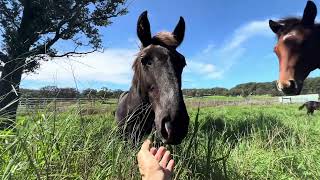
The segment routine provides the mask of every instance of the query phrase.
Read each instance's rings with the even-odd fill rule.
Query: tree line
[[[230,89],[218,87],[213,88],[201,89],[183,89],[183,94],[188,97],[216,96],[241,96],[245,97],[251,95],[263,95],[278,96],[282,96],[283,94],[277,90],[275,81],[271,82],[263,82],[261,83],[251,82],[237,85]],[[56,86],[46,86],[38,90],[28,89],[21,89],[21,97],[24,98],[100,98],[102,99],[117,98],[125,91],[121,90],[112,90],[105,87],[98,90],[90,88],[80,91],[74,88],[60,88]],[[305,81],[303,90],[301,94],[309,94],[316,93],[320,92],[320,77],[316,78],[309,78]]]
[[[102,99],[117,98],[125,91],[121,90],[112,90],[105,87],[104,87],[99,90],[94,89],[90,88],[80,91],[75,88],[60,88],[56,86],[46,86],[37,90],[33,89],[25,89],[21,88],[20,90],[21,96],[19,97],[26,98],[87,98],[91,99],[96,98]]]
[[[274,82],[263,82],[259,83],[255,82],[251,82],[237,85],[234,87],[230,89],[218,87],[213,88],[201,89],[184,89],[183,92],[184,95],[190,97],[214,96],[241,96],[245,97],[251,95],[264,95],[277,96],[281,96],[284,94],[280,92],[279,92],[276,87],[276,81],[272,81]],[[301,94],[308,94],[319,93],[320,91],[320,77],[315,77],[317,78],[309,78],[305,80],[303,89],[302,90]]]

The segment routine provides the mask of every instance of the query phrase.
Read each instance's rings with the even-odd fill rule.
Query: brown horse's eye
[[[288,39],[287,39],[283,42],[287,45],[285,46],[292,47],[298,47],[300,45],[300,41],[298,39],[290,38]]]

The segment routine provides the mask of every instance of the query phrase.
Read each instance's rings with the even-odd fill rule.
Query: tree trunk
[[[6,129],[7,128],[11,128],[15,126],[16,113],[17,111],[19,100],[19,86],[20,84],[23,71],[23,68],[24,60],[19,59],[18,62],[14,60],[5,64],[1,75],[0,82],[0,130]]]

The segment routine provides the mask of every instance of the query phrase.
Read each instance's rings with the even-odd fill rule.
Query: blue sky
[[[159,1],[153,0],[133,0],[129,6],[129,14],[116,18],[111,26],[102,29],[104,49],[104,53],[96,53],[85,57],[70,59],[57,59],[51,62],[45,62],[37,74],[24,76],[22,87],[29,88],[37,88],[47,85],[57,85],[61,87],[96,88],[107,87],[113,89],[129,89],[132,75],[131,65],[138,50],[139,41],[136,36],[136,23],[138,17],[144,10],[148,10],[150,23],[153,34],[163,30],[172,31],[178,21],[179,17],[183,16],[186,22],[186,35],[183,43],[178,49],[186,58],[188,64],[183,73],[183,88],[200,88],[223,87],[230,88],[240,83],[272,81],[278,79],[278,61],[273,52],[273,47],[276,41],[275,37],[268,26],[268,19],[278,19],[282,17],[301,15],[307,1],[277,0],[260,1],[252,0],[241,1],[227,0],[204,0],[200,1],[188,0],[163,0]],[[314,71],[311,76],[320,76],[319,71]],[[60,45],[61,50],[65,47]]]

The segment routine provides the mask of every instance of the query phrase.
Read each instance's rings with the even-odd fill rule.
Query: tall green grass
[[[176,162],[174,179],[320,179],[320,112],[316,112],[314,116],[307,116],[305,111],[298,111],[296,105],[274,105],[272,106],[251,106],[204,108],[199,110],[190,108],[189,113],[192,121],[190,125],[189,134],[181,145],[168,147],[171,151]],[[5,179],[140,179],[136,161],[136,154],[139,149],[122,140],[116,132],[115,122],[112,111],[97,113],[93,115],[82,115],[77,111],[72,110],[58,114],[46,112],[19,116],[17,128],[13,131],[0,131],[0,178]]]

